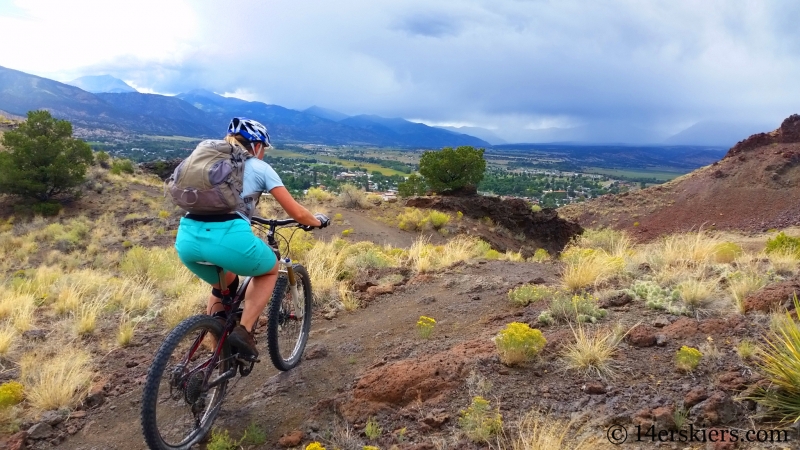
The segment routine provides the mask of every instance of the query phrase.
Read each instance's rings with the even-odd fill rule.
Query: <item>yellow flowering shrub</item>
[[[684,371],[692,371],[698,366],[703,354],[697,349],[692,347],[682,346],[676,353],[675,361],[677,369]]]
[[[458,423],[468,438],[474,442],[486,442],[491,437],[498,434],[502,431],[502,416],[497,409],[492,409],[489,402],[481,396],[477,396],[473,398],[471,405],[466,410],[462,411]]]
[[[305,447],[305,450],[327,450],[318,442],[312,442]]]
[[[542,350],[546,344],[546,340],[540,330],[531,328],[527,323],[512,322],[507,325],[505,329],[501,330],[494,339],[501,362],[509,366],[529,361],[533,359]]]
[[[22,384],[16,381],[10,381],[0,385],[0,408],[16,405],[22,401],[24,397],[24,388]]]
[[[416,324],[418,333],[422,339],[428,339],[431,335],[436,323],[436,320],[430,317],[425,316],[421,316]]]

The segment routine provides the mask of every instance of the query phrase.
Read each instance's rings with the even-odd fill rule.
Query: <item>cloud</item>
[[[300,109],[316,104],[349,114],[370,113],[393,117],[412,117],[430,123],[465,123],[495,129],[502,137],[523,136],[529,131],[563,128],[641,130],[641,139],[660,139],[701,120],[767,121],[775,123],[800,109],[800,88],[795,79],[800,70],[800,32],[794,20],[800,16],[800,3],[790,1],[747,2],[675,0],[586,2],[577,0],[442,0],[436,1],[342,0],[337,2],[241,1],[233,3],[216,0],[163,2],[151,0],[106,2],[83,0],[67,2],[32,0],[14,3],[24,14],[10,15],[0,8],[0,27],[13,35],[30,36],[28,44],[3,55],[1,65],[66,80],[82,75],[109,73],[153,92],[176,93],[199,87],[217,92],[246,92],[249,98]]]

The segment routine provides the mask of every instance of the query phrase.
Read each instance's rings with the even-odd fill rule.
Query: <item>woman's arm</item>
[[[311,226],[317,227],[321,226],[321,222],[309,211],[295,200],[284,186],[278,186],[269,191],[270,193],[290,216],[301,224]]]

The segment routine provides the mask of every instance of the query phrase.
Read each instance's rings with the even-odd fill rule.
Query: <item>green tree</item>
[[[424,179],[416,174],[411,174],[404,182],[398,183],[398,195],[401,197],[407,197],[423,195],[427,194],[427,186]]]
[[[486,167],[486,162],[484,158],[484,149],[476,149],[471,146],[461,146],[455,149],[447,146],[440,151],[425,151],[420,160],[420,172],[427,182],[429,187],[435,192],[442,194],[453,193],[476,193],[478,185],[483,178]]]
[[[77,194],[80,185],[84,182],[87,166],[94,162],[91,147],[83,141],[72,137],[72,126],[70,122],[53,118],[48,111],[41,110],[28,112],[26,121],[15,130],[5,132],[0,143],[8,150],[0,154],[0,192],[19,196],[45,202],[59,196],[72,196]]]

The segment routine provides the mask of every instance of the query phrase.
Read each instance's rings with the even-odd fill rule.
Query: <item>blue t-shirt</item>
[[[248,158],[245,164],[243,179],[243,197],[251,194],[268,192],[277,187],[285,186],[279,176],[269,164],[257,158]]]
[[[245,205],[247,209],[245,213],[248,219],[253,215],[256,206],[261,194],[265,192],[269,192],[276,187],[284,186],[280,178],[273,168],[267,163],[257,158],[253,157],[246,160],[244,169],[243,180],[243,189],[242,198],[250,197],[253,201],[245,201]]]

